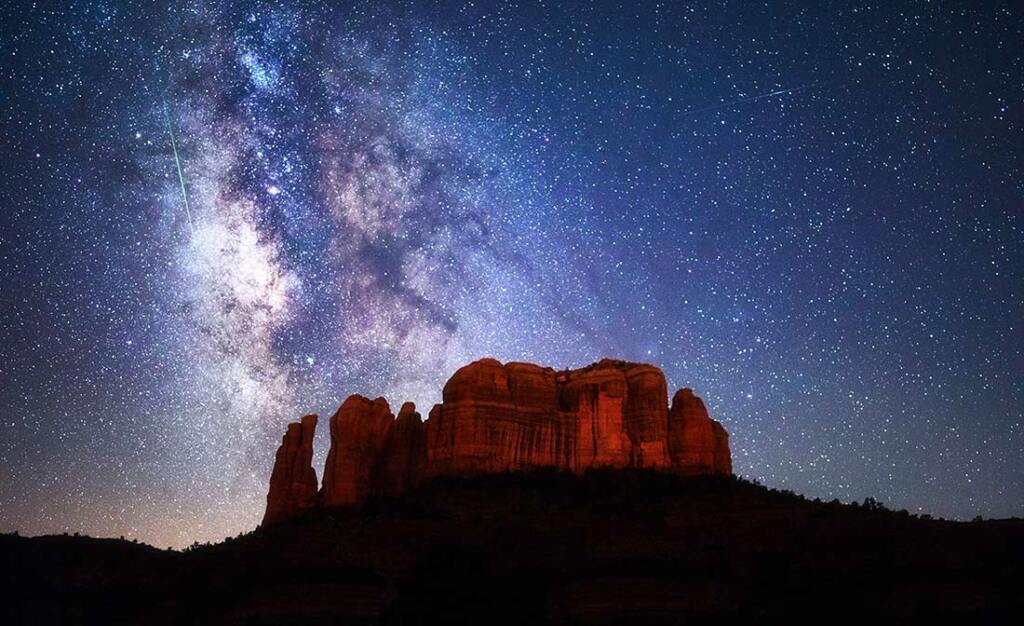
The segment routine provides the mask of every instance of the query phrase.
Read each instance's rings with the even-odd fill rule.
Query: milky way
[[[528,4],[369,3],[337,9],[321,3],[117,3],[4,7],[1,165],[4,175],[0,347],[0,530],[122,535],[164,546],[219,539],[254,527],[262,512],[272,455],[286,422],[313,411],[326,417],[352,391],[430,408],[453,369],[483,355],[574,368],[606,355],[660,364],[673,387],[693,386],[731,433],[738,473],[817,498],[880,499],[891,507],[956,517],[1024,515],[1024,335],[1021,134],[1022,15],[1003,6],[965,8],[722,4],[560,7]],[[317,467],[328,443],[320,432]]]

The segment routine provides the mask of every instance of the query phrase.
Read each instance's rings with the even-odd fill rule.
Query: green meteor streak
[[[173,129],[169,108],[165,102],[164,106],[168,132],[170,136],[172,148],[178,176],[186,214],[191,234],[194,236],[194,227],[188,201],[185,183],[181,163],[176,145],[176,141]]]

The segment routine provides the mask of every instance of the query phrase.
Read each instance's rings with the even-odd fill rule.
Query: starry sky
[[[891,508],[958,518],[1024,516],[1024,114],[1024,16],[1017,3],[785,2],[663,3],[179,2],[13,2],[0,11],[0,531],[131,537],[163,547],[223,539],[254,527],[262,515],[272,459],[285,423],[313,411],[326,418],[350,392],[416,402],[425,414],[456,367],[483,356],[576,368],[605,356],[657,363],[673,388],[691,385],[730,432],[736,473],[813,497],[881,501]],[[314,466],[321,468],[329,439],[321,427]]]

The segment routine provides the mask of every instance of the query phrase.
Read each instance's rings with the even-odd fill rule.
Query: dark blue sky
[[[278,3],[200,2],[16,3],[0,8],[0,164],[5,182],[0,201],[0,529],[33,534],[69,530],[177,545],[234,535],[259,521],[274,448],[284,424],[306,412],[329,414],[352,391],[430,406],[454,368],[483,355],[571,368],[608,356],[651,362],[664,368],[671,387],[692,386],[731,433],[737,473],[814,497],[881,500],[891,507],[955,517],[1024,515],[1024,264],[1022,136],[1024,17],[1015,3],[479,3],[473,7],[452,3]]]

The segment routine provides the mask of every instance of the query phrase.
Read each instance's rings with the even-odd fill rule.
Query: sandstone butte
[[[410,401],[403,404],[396,419],[384,397],[371,400],[360,395],[349,396],[330,420],[330,446],[320,490],[311,463],[317,416],[311,414],[288,426],[275,458],[263,524],[272,524],[317,506],[357,506],[373,495],[398,496],[427,478],[547,468],[581,473],[590,468],[656,468],[684,474],[731,474],[731,459],[726,429],[709,417],[703,401],[687,387],[676,392],[669,408],[666,379],[661,370],[651,365],[604,359],[582,369],[559,371],[526,363],[501,363],[493,359],[481,359],[459,369],[444,386],[441,404],[434,405],[425,422]]]

